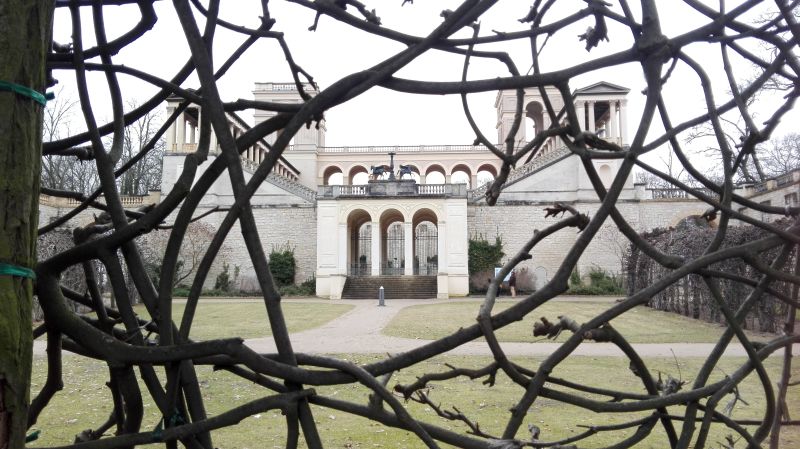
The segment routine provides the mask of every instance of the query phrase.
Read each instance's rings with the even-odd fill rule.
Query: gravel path
[[[474,298],[443,300],[387,300],[384,307],[377,306],[377,301],[365,300],[333,300],[324,302],[354,305],[353,309],[320,327],[291,334],[293,349],[298,352],[321,354],[374,353],[378,354],[406,352],[431,342],[427,340],[394,337],[381,334],[382,330],[402,308],[415,305],[457,301],[476,302],[481,300]],[[681,343],[657,344],[632,344],[642,357],[672,357],[673,352],[677,357],[706,357],[714,347],[714,343]],[[535,343],[508,342],[501,344],[508,355],[521,356],[547,356],[559,347],[560,343],[539,342]],[[622,356],[621,352],[615,345],[604,343],[586,343],[579,346],[572,354],[583,356]],[[490,351],[485,342],[475,341],[463,345],[447,353],[461,355],[490,355]],[[254,350],[264,353],[276,352],[276,347],[271,337],[247,339],[246,344]],[[598,301],[613,302],[616,297],[560,297],[559,301]],[[725,353],[726,356],[746,356],[744,349],[739,344],[730,344]],[[35,341],[34,355],[45,355],[45,341]],[[323,301],[315,298],[283,300],[287,302],[318,302]],[[220,302],[233,300],[213,298],[207,302]],[[800,345],[794,345],[793,353],[800,355]],[[260,302],[260,299],[245,299],[246,302]]]
[[[291,335],[294,350],[298,352],[322,354],[371,353],[388,353],[395,354],[408,351],[431,342],[427,340],[413,339],[382,335],[381,331],[401,309],[415,305],[455,301],[451,300],[388,300],[386,307],[378,307],[376,301],[334,301],[355,305],[354,309],[320,327]],[[655,343],[651,344],[633,344],[634,348],[644,357],[672,357],[673,352],[678,357],[706,357],[714,347],[713,343],[677,343],[664,344]],[[540,342],[535,343],[505,342],[502,346],[507,355],[524,356],[547,356],[562,344],[558,343]],[[603,343],[587,343],[579,346],[572,354],[584,356],[623,356],[622,352],[613,344]],[[491,355],[486,342],[474,341],[461,346],[447,353],[461,355]],[[275,352],[276,348],[270,337],[246,340],[247,345],[258,352]],[[731,344],[725,352],[725,356],[746,356],[744,349],[739,344]],[[561,297],[562,301],[587,300],[585,297]],[[600,301],[612,302],[617,298],[604,296]],[[793,352],[800,355],[800,345],[795,345]],[[458,301],[479,301],[473,298],[455,300]],[[594,297],[587,301],[596,302],[598,298]]]

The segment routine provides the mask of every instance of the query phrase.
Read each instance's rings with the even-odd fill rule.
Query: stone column
[[[179,118],[175,121],[169,126],[166,135],[166,152],[170,152],[174,151],[174,149],[176,138],[176,128]],[[173,107],[167,107],[167,117],[173,114],[176,108]]]
[[[425,184],[426,180],[426,176],[424,174],[420,173],[419,185],[420,184]]]
[[[587,106],[586,102],[581,101],[583,102],[580,102],[580,107],[578,111],[579,115],[580,122],[579,125],[580,125],[582,130],[586,130],[588,129],[587,112]]]
[[[445,184],[450,184],[451,182],[451,175],[447,175],[446,173],[445,178]]]
[[[410,276],[414,274],[413,271],[414,264],[413,253],[413,226],[411,222],[403,222],[404,234],[404,275]]]
[[[371,224],[371,275],[376,276],[380,275],[381,259],[381,236],[379,222],[372,221]]]
[[[595,102],[591,100],[588,104],[588,126],[586,129],[587,131],[594,132],[596,131],[595,126],[596,119],[595,116]]]
[[[627,100],[620,100],[620,110],[619,114],[620,116],[620,144],[623,145],[627,143],[627,127],[626,120],[627,122],[626,113],[626,106]]]
[[[618,141],[617,119],[616,108],[616,101],[609,101],[609,122],[607,127],[608,129],[608,135],[607,139],[612,142],[617,143]]]
[[[478,187],[478,178],[477,173],[475,173],[470,176],[470,184],[469,188],[472,189]]]
[[[448,273],[449,269],[448,265],[447,250],[447,242],[446,223],[440,220],[437,224],[437,253],[438,273]]]
[[[176,137],[176,152],[183,152],[183,146],[185,142],[185,132],[186,124],[185,111],[179,115],[176,121],[177,128]]]
[[[198,107],[197,110],[198,112],[197,117],[197,134],[196,138],[194,142],[199,144],[199,141],[202,123],[202,109]]]
[[[192,144],[196,144],[196,126],[192,124],[191,124],[189,128],[189,141],[188,143]]]
[[[338,236],[338,255],[337,272],[342,275],[346,276],[348,273],[349,264],[348,263],[348,248],[347,227],[347,223],[339,223]]]

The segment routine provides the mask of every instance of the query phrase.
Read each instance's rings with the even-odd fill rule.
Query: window
[[[770,220],[770,214],[766,213],[767,212],[762,212],[761,215],[761,220],[765,222],[769,222]],[[771,206],[771,200],[765,200],[767,201],[762,201],[758,204],[766,206]]]

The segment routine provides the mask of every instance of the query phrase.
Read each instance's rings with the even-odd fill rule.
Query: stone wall
[[[295,279],[296,283],[301,283],[314,276],[316,264],[316,208],[312,206],[301,206],[287,205],[254,207],[254,215],[259,227],[262,244],[267,255],[275,248],[288,246],[293,249],[297,265]],[[229,263],[229,274],[232,279],[235,266],[239,266],[240,272],[239,278],[244,288],[256,288],[255,275],[238,223],[230,232],[206,280],[204,287],[208,289],[213,288],[217,275],[223,270],[223,263]],[[46,199],[40,203],[40,226],[49,222],[54,218],[64,215],[75,206],[63,204],[48,204]],[[82,212],[76,217],[69,221],[65,227],[69,229],[89,223],[98,211],[90,209]],[[203,221],[216,230],[225,215],[224,211],[206,216]],[[195,215],[200,215],[209,209],[199,208]],[[166,220],[171,222],[171,217]]]
[[[499,204],[495,206],[479,205],[470,205],[468,209],[468,230],[470,238],[481,236],[492,243],[496,235],[502,237],[506,260],[510,258],[532,237],[534,230],[540,230],[557,222],[557,218],[545,218],[545,207],[552,206],[551,202],[526,202],[518,201],[511,204]],[[641,233],[657,227],[670,227],[686,216],[700,214],[705,210],[704,205],[692,200],[651,200],[647,201],[621,201],[617,207],[631,226]],[[585,275],[594,268],[600,268],[611,274],[622,274],[623,256],[628,246],[628,241],[616,228],[610,218],[586,249],[579,260],[578,267],[581,274]],[[527,268],[530,273],[538,274],[537,285],[550,280],[579,236],[576,229],[566,229],[543,240],[531,253],[533,258],[522,263],[520,267]],[[581,212],[593,216],[600,204],[596,201],[570,203]]]
[[[295,282],[299,284],[314,276],[316,264],[316,208],[309,206],[265,206],[263,207],[254,207],[253,212],[258,227],[262,245],[267,257],[274,247],[281,249],[288,246],[294,251],[296,265]],[[229,263],[229,274],[233,280],[234,267],[239,266],[239,280],[241,288],[248,290],[257,290],[256,276],[238,222],[231,230],[205,283],[205,288],[213,288],[216,277],[222,270],[223,263]],[[225,213],[215,213],[203,219],[217,229],[224,218]],[[196,214],[206,212],[200,208]]]

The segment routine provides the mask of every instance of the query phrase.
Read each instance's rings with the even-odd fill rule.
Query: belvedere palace
[[[496,206],[485,204],[485,184],[496,176],[501,164],[491,152],[479,145],[351,146],[326,147],[324,122],[318,127],[302,128],[251,201],[266,252],[275,246],[292,248],[297,264],[296,283],[315,278],[317,296],[334,299],[361,297],[363,288],[375,299],[377,285],[385,285],[387,297],[425,297],[447,298],[469,294],[468,243],[470,238],[501,239],[507,257],[512,256],[535,232],[556,220],[545,218],[544,208],[561,201],[590,216],[601,204],[578,158],[554,139],[547,140],[540,152],[529,161],[522,160],[510,174]],[[626,182],[617,206],[628,222],[641,232],[676,223],[689,216],[702,214],[708,206],[676,189],[651,189],[630,177]],[[583,128],[622,147],[628,143],[626,88],[603,81],[574,91],[573,99]],[[185,155],[196,150],[201,109],[191,105],[168,131],[163,161],[162,192],[169,192],[182,169]],[[542,242],[518,271],[518,283],[523,276],[533,289],[546,283],[579,233],[567,230]],[[577,265],[582,274],[598,268],[613,274],[620,273],[627,240],[610,224],[598,234]],[[800,171],[795,171],[761,184],[741,186],[738,193],[772,205],[797,205]],[[537,89],[527,89],[522,107],[529,125],[521,127],[516,140],[521,145],[533,139],[535,132],[551,126]],[[255,277],[239,229],[231,232],[217,262],[239,267],[241,281]],[[254,100],[290,103],[301,101],[293,83],[256,83]],[[515,92],[499,92],[495,101],[497,140],[502,142],[514,120]],[[198,213],[232,204],[234,196],[227,176],[223,175],[208,192]],[[265,140],[241,153],[246,177],[252,174],[269,150]],[[69,201],[42,197],[40,223],[65,212]],[[619,159],[593,160],[602,181],[608,186],[616,175]],[[236,137],[252,126],[235,114],[229,114],[229,125]],[[128,198],[131,207],[159,200],[157,192],[148,197]],[[225,214],[206,215],[202,221],[215,228]],[[269,118],[273,113],[256,110],[254,125]],[[171,114],[182,99],[174,98],[166,104]],[[550,97],[556,110],[563,108],[555,91]],[[212,284],[219,267],[206,280]],[[211,149],[218,148],[212,133]],[[411,283],[417,291],[404,290]]]

